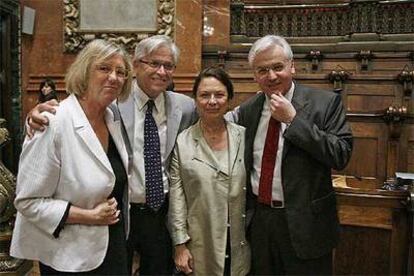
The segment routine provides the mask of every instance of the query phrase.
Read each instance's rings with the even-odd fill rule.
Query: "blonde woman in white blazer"
[[[67,273],[110,274],[122,275],[128,273],[126,250],[126,237],[128,233],[128,176],[129,160],[127,147],[123,140],[122,123],[116,108],[109,108],[114,99],[125,99],[129,95],[131,84],[131,64],[127,53],[116,45],[102,40],[94,40],[79,53],[66,76],[66,88],[70,96],[61,102],[54,115],[45,113],[49,120],[49,127],[43,132],[37,132],[33,138],[25,140],[20,160],[17,182],[15,205],[18,211],[11,246],[11,255],[18,258],[36,260],[40,261],[40,271],[42,275]]]

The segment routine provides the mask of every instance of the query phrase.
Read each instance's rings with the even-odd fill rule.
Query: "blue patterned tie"
[[[155,121],[152,115],[152,112],[154,104],[154,100],[148,100],[147,105],[147,110],[145,115],[144,128],[144,152],[145,174],[146,196],[146,204],[150,207],[156,211],[160,208],[164,201],[164,195],[163,188],[161,164],[160,141],[158,133],[158,129]]]

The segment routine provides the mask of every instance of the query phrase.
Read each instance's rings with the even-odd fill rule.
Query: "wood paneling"
[[[341,226],[341,237],[340,242],[335,251],[334,258],[334,273],[337,275],[404,275],[407,270],[408,242],[409,241],[408,226],[408,218],[405,204],[408,193],[380,191],[364,192],[352,189],[337,188],[338,210]]]
[[[378,229],[366,227],[342,226],[341,241],[335,253],[335,270],[334,275],[383,275],[390,271],[389,253],[390,249],[390,232],[384,229]],[[381,248],[381,250],[375,250],[375,248]]]

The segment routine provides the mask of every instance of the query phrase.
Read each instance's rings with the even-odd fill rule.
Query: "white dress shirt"
[[[252,190],[255,195],[258,195],[261,170],[262,159],[265,142],[269,121],[271,116],[270,105],[270,99],[266,96],[257,131],[256,132],[253,148],[253,170],[251,174],[251,180]],[[283,134],[287,126],[285,123],[281,123],[280,131],[279,136],[278,149],[275,164],[273,176],[272,191],[272,200],[276,200],[283,201],[283,191],[281,174],[282,156],[284,141]],[[294,84],[292,81],[292,86],[286,94],[285,97],[290,101],[292,100],[294,88]]]
[[[150,98],[134,83],[133,87],[135,111],[135,116],[133,150],[133,162],[132,177],[130,187],[130,201],[133,203],[145,203],[145,174],[144,151],[144,123],[147,107],[146,103]],[[169,188],[166,167],[166,158],[165,153],[167,134],[167,119],[165,105],[165,97],[163,92],[158,97],[154,99],[155,109],[154,107],[152,113],[158,128],[158,132],[160,140],[161,161],[162,171],[162,177],[164,188],[164,192],[167,193]]]

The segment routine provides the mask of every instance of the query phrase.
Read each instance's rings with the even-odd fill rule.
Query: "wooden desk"
[[[409,235],[410,231],[409,226],[408,214],[406,206],[407,204],[408,192],[400,191],[393,191],[371,190],[367,191],[348,188],[336,188],[338,205],[338,210],[341,226],[341,239],[334,255],[334,274],[339,275],[405,275],[407,271],[409,240]]]

